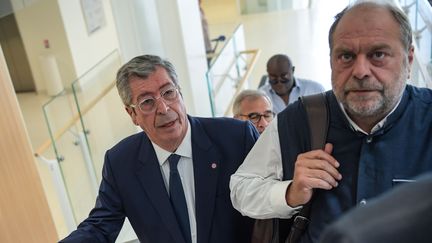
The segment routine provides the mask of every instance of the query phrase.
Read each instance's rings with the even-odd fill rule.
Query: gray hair
[[[259,90],[253,90],[247,89],[240,92],[235,99],[233,105],[233,115],[236,116],[241,114],[240,107],[241,104],[243,100],[247,99],[252,101],[256,100],[261,97],[264,97],[270,104],[270,109],[272,105],[272,103],[269,97],[263,92]]]
[[[151,74],[155,72],[157,67],[161,67],[165,69],[169,76],[176,86],[178,86],[178,80],[176,72],[173,64],[166,60],[165,60],[158,56],[150,55],[143,55],[135,57],[125,64],[118,70],[116,78],[116,84],[119,95],[124,105],[128,106],[132,104],[132,94],[129,82],[130,79],[136,77],[144,79],[147,79]]]
[[[353,4],[348,6],[335,16],[335,20],[330,28],[329,33],[329,38],[328,36],[329,41],[330,53],[332,52],[333,48],[333,35],[340,21],[345,14],[355,8],[362,6],[382,7],[388,10],[393,16],[396,21],[400,26],[400,40],[403,45],[405,50],[408,52],[412,44],[412,38],[413,32],[408,18],[404,12],[397,6],[393,2],[383,0],[379,1],[375,0],[374,1],[368,0],[359,0]]]

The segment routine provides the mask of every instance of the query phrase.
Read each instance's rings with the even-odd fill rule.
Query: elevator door
[[[24,47],[22,39],[19,32],[17,24],[13,13],[6,16],[1,18],[0,19],[0,43],[3,50],[6,62],[8,67],[15,91],[16,92],[22,92],[35,91],[35,86],[34,81]]]

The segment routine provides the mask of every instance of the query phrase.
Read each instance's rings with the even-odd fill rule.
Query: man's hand
[[[289,206],[294,207],[305,204],[311,199],[314,188],[329,190],[338,186],[338,181],[342,179],[342,175],[338,171],[339,164],[331,154],[334,146],[328,142],[325,146],[324,150],[315,150],[298,155],[295,165],[293,180],[286,192],[286,201]]]

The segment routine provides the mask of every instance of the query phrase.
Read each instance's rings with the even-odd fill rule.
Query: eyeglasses
[[[148,114],[154,112],[157,106],[157,102],[160,98],[166,104],[164,105],[169,105],[177,101],[179,92],[177,87],[171,87],[169,88],[164,90],[160,92],[160,97],[156,98],[152,96],[147,96],[143,97],[140,101],[137,102],[137,104],[134,104],[128,105],[133,108],[137,108],[138,107],[140,111],[144,114]]]
[[[272,78],[270,79],[269,77],[269,83],[272,85],[274,85],[278,83],[279,82],[283,84],[288,82],[290,81],[289,77],[288,79],[286,74],[285,76],[275,77],[277,78]]]
[[[274,117],[275,113],[271,111],[267,111],[263,114],[255,112],[247,114],[248,115],[242,114],[239,115],[242,116],[249,118],[247,119],[254,123],[259,123],[262,117],[268,122],[272,121]]]
[[[291,69],[291,72],[282,73],[280,76],[272,75],[269,74],[269,83],[272,85],[274,85],[278,83],[279,82],[283,84],[289,82],[291,79],[293,75],[295,69],[294,65]]]

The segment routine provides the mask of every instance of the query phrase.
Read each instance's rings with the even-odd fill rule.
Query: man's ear
[[[132,120],[134,124],[134,125],[138,126],[138,122],[136,120],[136,113],[134,109],[130,107],[125,106],[125,109],[127,113],[128,113]]]
[[[410,78],[411,74],[411,70],[414,59],[414,47],[415,46],[411,45],[408,51],[408,56],[407,54],[408,62],[407,68],[408,74],[408,78]]]
[[[408,59],[410,66],[413,62],[414,58],[414,47],[415,46],[411,45],[408,51]]]

